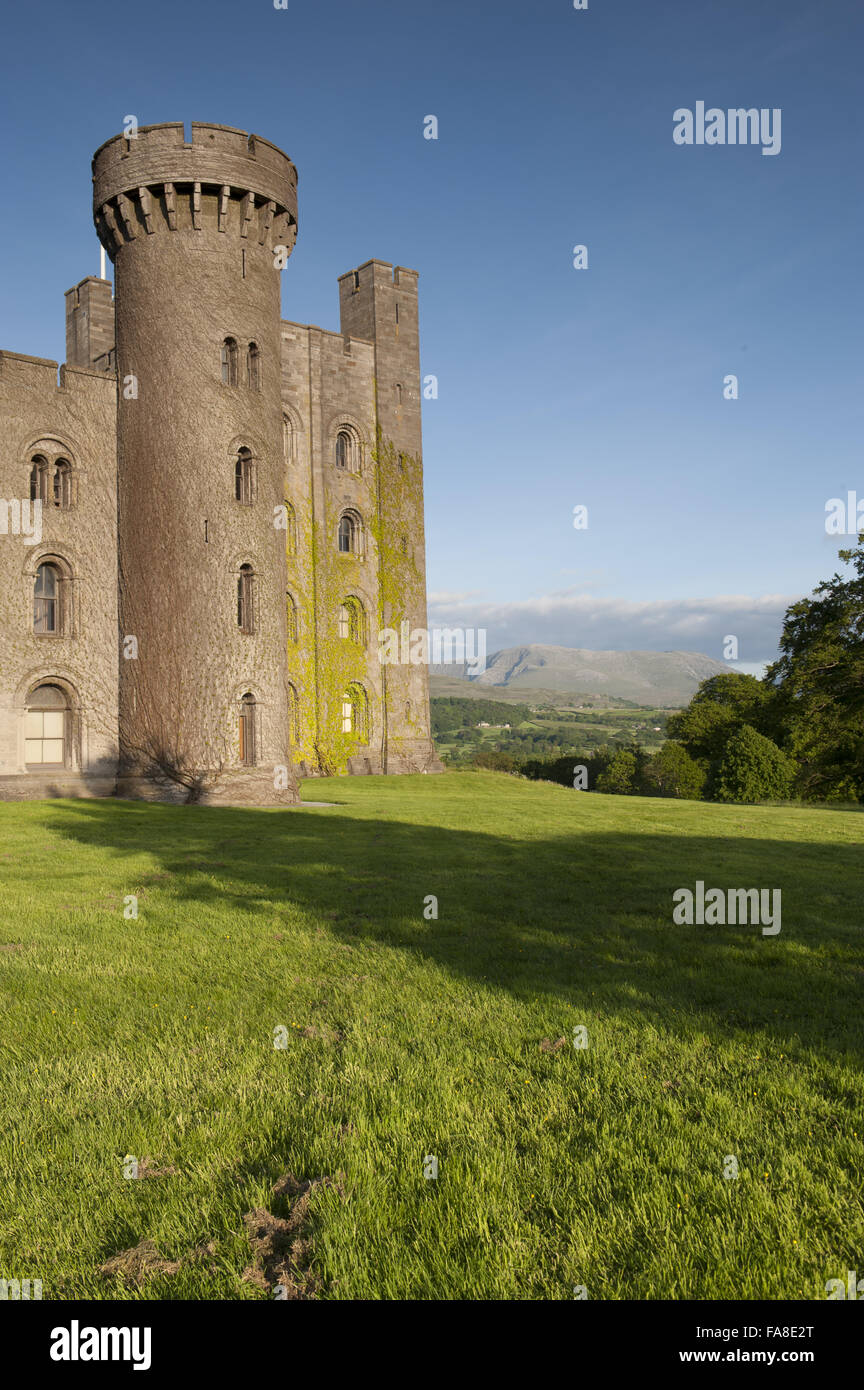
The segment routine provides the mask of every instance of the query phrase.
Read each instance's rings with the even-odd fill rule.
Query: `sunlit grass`
[[[341,1175],[341,1189],[320,1189],[312,1201],[313,1266],[327,1298],[571,1298],[578,1284],[593,1298],[825,1298],[825,1282],[861,1265],[862,1237],[862,925],[864,818],[837,811],[738,807],[586,795],[488,773],[307,782],[305,796],[339,805],[286,812],[163,807],[114,801],[0,805],[0,1059],[0,1278],[42,1278],[44,1297],[262,1298],[240,1275],[250,1260],[241,1215],[263,1204],[279,1175]],[[781,888],[783,932],[771,939],[754,927],[673,927],[672,892],[699,879],[711,886]],[[98,1274],[101,1263],[147,1237],[182,1270],[130,1289]],[[158,1178],[124,1179],[127,1154],[174,1171]],[[190,1254],[212,1240],[213,1260],[195,1263]],[[427,1154],[438,1158],[438,1180],[423,1178]],[[588,1049],[573,1048],[575,1026],[588,1028]],[[438,920],[423,917],[429,895],[438,897]],[[737,1159],[739,1178],[723,1178],[727,1155]],[[131,894],[138,898],[138,919],[123,916]],[[287,1047],[273,1047],[277,1027],[287,1028]]]

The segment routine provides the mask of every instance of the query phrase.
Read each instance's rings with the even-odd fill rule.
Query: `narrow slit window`
[[[248,347],[247,362],[247,384],[249,388],[256,391],[260,389],[260,352],[256,342],[250,342]]]
[[[30,475],[30,501],[38,500],[47,503],[48,499],[49,477],[49,469],[47,460],[41,456],[33,457]]]
[[[237,358],[238,352],[236,339],[227,338],[223,341],[221,353],[221,370],[222,382],[230,386],[237,386]]]
[[[349,554],[356,550],[356,540],[355,536],[356,528],[353,518],[346,514],[341,517],[338,530],[338,549],[340,553]]]
[[[38,567],[34,587],[34,633],[38,635],[57,633],[59,629],[59,574],[55,566],[48,564],[43,564]]]
[[[349,471],[353,470],[353,440],[347,430],[341,430],[337,433],[336,444],[336,467]]]
[[[245,766],[254,766],[256,761],[255,752],[255,711],[256,703],[254,697],[250,692],[242,696],[239,720],[239,755],[241,764]]]
[[[237,583],[237,623],[240,630],[243,634],[250,635],[254,634],[254,573],[251,565],[245,563],[240,570]]]
[[[238,452],[235,464],[235,500],[244,505],[251,505],[254,499],[253,474],[253,460],[249,448],[241,448]]]

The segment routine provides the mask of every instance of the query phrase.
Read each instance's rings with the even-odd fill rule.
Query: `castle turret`
[[[114,308],[110,281],[88,276],[73,288],[66,292],[66,361],[69,366],[109,370],[113,366],[114,328]]]
[[[100,238],[115,265],[120,597],[120,687],[121,795],[179,795],[182,785],[204,799],[280,805],[298,798],[288,745],[284,524],[282,512],[282,412],[280,394],[280,272],[296,234],[296,169],[286,155],[266,140],[219,125],[193,123],[188,143],[181,124],[154,125],[107,141],[93,157],[94,217]]]
[[[429,717],[429,662],[434,653],[425,644],[427,617],[426,598],[417,271],[372,259],[339,278],[341,328],[344,335],[365,339],[374,344],[374,369],[378,497],[375,529],[378,555],[379,629],[397,637],[400,659],[382,668],[382,702],[383,706],[382,771],[392,772],[440,769],[432,744]]]

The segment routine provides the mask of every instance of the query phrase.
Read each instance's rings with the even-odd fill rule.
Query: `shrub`
[[[474,767],[511,773],[520,769],[520,765],[512,755],[498,751],[482,751],[475,754],[472,761]]]
[[[701,798],[706,780],[706,772],[688,753],[680,743],[668,741],[650,761],[645,769],[644,780],[647,792],[652,795],[672,797],[683,799],[697,800]]]
[[[762,801],[784,799],[789,796],[796,770],[791,760],[772,742],[749,726],[744,726],[729,739],[713,774],[711,791],[713,799],[726,802],[755,803]]]

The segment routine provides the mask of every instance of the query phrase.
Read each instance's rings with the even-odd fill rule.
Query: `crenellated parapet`
[[[169,231],[215,231],[270,250],[281,245],[292,251],[297,233],[297,171],[292,161],[271,142],[234,128],[193,121],[190,141],[186,141],[182,122],[139,127],[134,135],[113,137],[99,148],[93,159],[93,211],[98,234],[112,260],[127,242]]]

